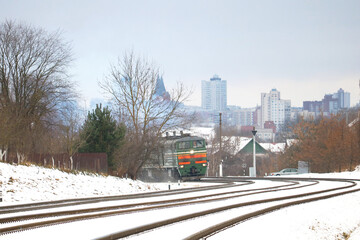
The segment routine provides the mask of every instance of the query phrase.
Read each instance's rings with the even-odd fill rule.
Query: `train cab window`
[[[204,147],[204,141],[202,140],[195,140],[197,141],[193,141],[193,148],[200,148]]]
[[[192,142],[179,142],[178,145],[178,149],[186,149],[190,148],[191,145],[189,144]]]

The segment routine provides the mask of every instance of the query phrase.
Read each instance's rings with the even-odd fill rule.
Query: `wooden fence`
[[[27,154],[29,155],[20,154],[12,155],[8,156],[2,152],[0,159],[2,161],[13,163],[21,163],[25,161],[41,166],[61,169],[68,170],[86,171],[100,173],[108,173],[107,153],[78,153],[71,156],[67,153],[55,154]]]

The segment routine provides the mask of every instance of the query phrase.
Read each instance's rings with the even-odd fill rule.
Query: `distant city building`
[[[275,125],[273,125],[269,128],[256,128],[257,133],[256,134],[256,138],[260,139],[261,141],[270,142],[274,142],[276,134],[274,131],[274,129]],[[247,137],[252,138],[252,134],[253,126],[241,126],[240,130],[242,135]],[[271,124],[271,122],[266,122],[270,124],[269,127]]]
[[[229,125],[238,126],[252,126],[254,123],[254,114],[255,108],[241,108],[239,107],[235,109],[234,108],[230,108],[229,110],[231,113],[231,119],[232,121],[228,123]]]
[[[319,115],[320,115],[323,110],[323,102],[321,101],[304,101],[303,104],[303,110],[306,111],[314,113],[314,115],[315,117]]]
[[[301,107],[291,107],[291,115],[290,119],[291,121],[296,122],[303,111],[303,108]]]
[[[340,109],[345,109],[350,108],[350,94],[349,92],[345,92],[342,88],[340,88],[337,93],[334,94],[335,98],[339,99],[338,100],[338,105]]]
[[[328,116],[332,114],[337,114],[339,110],[344,109],[350,108],[350,94],[349,92],[345,92],[344,90],[340,88],[336,93],[330,94],[326,94],[322,100],[323,101],[304,101],[303,104],[303,110],[308,112],[311,113],[310,116],[314,116],[315,118],[321,114],[321,115]]]
[[[271,121],[276,125],[276,129],[281,129],[282,125],[284,125],[287,120],[290,120],[291,112],[291,101],[289,100],[284,100],[280,99],[280,92],[275,89],[273,89],[268,93],[261,93],[261,128],[264,128],[264,125],[266,121]]]
[[[339,102],[335,95],[331,94],[326,94],[328,95],[325,95],[323,100],[322,101],[323,105],[322,103],[323,110],[325,113],[336,114],[339,109]]]
[[[250,108],[245,108],[247,109],[240,109],[240,110],[236,112],[238,118],[237,125],[244,126],[253,125],[254,123],[254,109]]]
[[[263,141],[270,142],[274,142],[275,138],[275,134],[271,128],[267,129],[263,128],[259,128],[255,130],[257,130],[257,132],[256,136]]]
[[[314,113],[316,112],[310,112],[307,110],[302,110],[304,111],[300,112],[298,116],[299,116],[304,119],[309,120],[313,120],[317,118],[319,116]]]
[[[265,121],[264,125],[264,129],[272,129],[274,134],[275,132],[276,134],[276,126],[273,121]]]
[[[225,111],[227,108],[227,84],[226,80],[222,80],[218,75],[214,75],[213,78],[210,78],[210,81],[203,80],[202,83],[202,108],[206,110],[217,111]]]
[[[258,126],[256,127],[260,127],[261,123],[261,106],[257,106],[255,109],[254,114],[253,121],[254,119],[253,125]]]

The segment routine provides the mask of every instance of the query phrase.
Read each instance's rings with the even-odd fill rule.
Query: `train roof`
[[[168,136],[163,138],[167,141],[171,141],[178,142],[183,141],[200,140],[204,140],[204,138],[196,136],[190,136],[189,134],[185,134],[182,136]]]

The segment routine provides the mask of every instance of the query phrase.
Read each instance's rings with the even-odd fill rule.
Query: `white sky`
[[[293,0],[254,1],[226,0],[219,1],[209,0],[198,1],[192,0],[154,0],[150,1],[140,0],[104,0],[100,1],[80,0],[76,1],[44,0],[0,0],[0,22],[9,19],[28,23],[51,32],[60,29],[65,40],[72,43],[75,61],[71,71],[85,101],[89,104],[92,98],[103,98],[98,84],[109,71],[110,64],[115,63],[118,56],[122,56],[124,52],[133,50],[138,54],[146,57],[155,62],[164,74],[165,87],[169,90],[176,86],[176,82],[183,82],[188,88],[192,88],[194,93],[187,105],[201,105],[201,80],[209,80],[215,73],[228,82],[228,104],[244,107],[253,107],[260,104],[260,94],[276,88],[280,91],[282,99],[290,99],[293,106],[302,106],[302,101],[313,100],[321,100],[326,93],[335,93],[340,87],[351,94],[351,106],[359,102],[360,56],[360,0],[339,1],[331,0]]]

